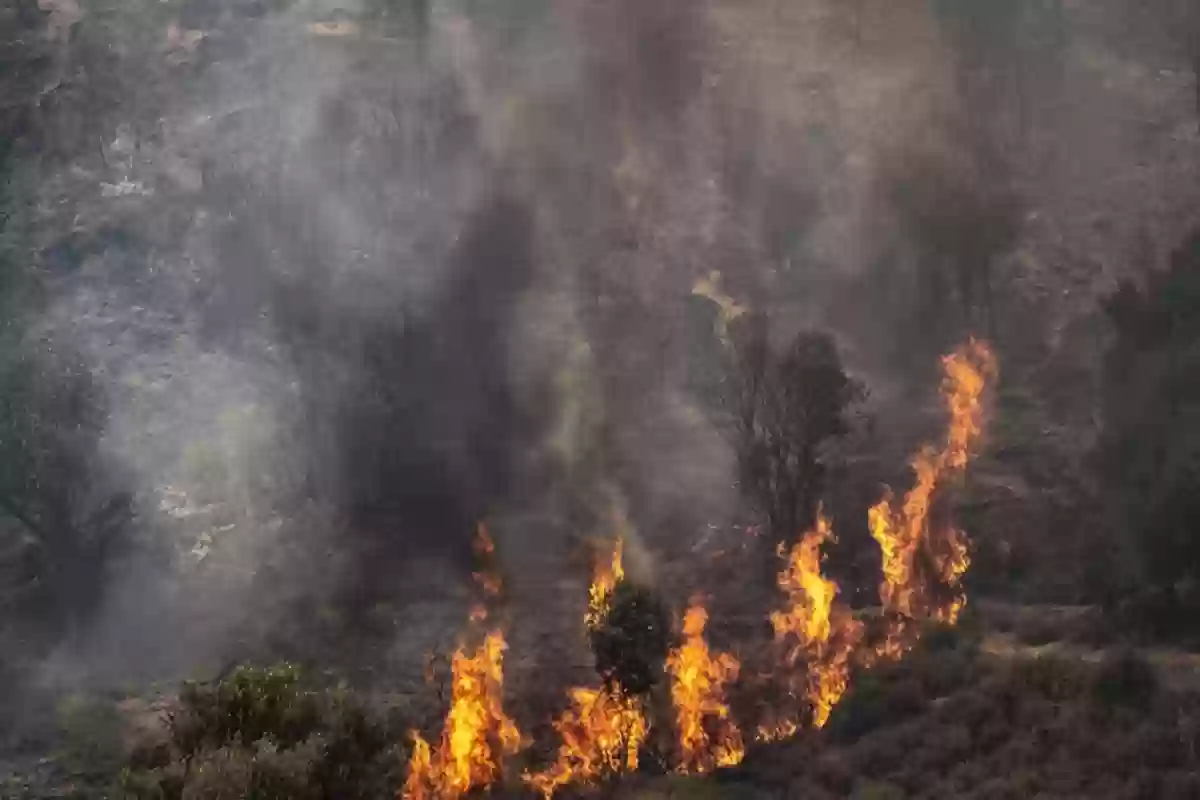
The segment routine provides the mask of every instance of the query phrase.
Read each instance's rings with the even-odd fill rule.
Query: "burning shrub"
[[[614,588],[608,613],[589,633],[597,670],[608,687],[618,686],[625,692],[632,695],[645,695],[658,683],[669,647],[669,620],[661,601],[651,590],[637,586],[627,581],[621,581]]]

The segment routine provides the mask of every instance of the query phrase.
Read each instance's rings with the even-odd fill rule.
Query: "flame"
[[[816,524],[792,548],[790,553],[779,552],[786,562],[776,581],[787,597],[787,607],[770,615],[777,643],[786,644],[793,639],[786,653],[786,663],[792,667],[803,660],[807,665],[805,696],[813,709],[813,724],[819,728],[825,725],[834,707],[848,688],[851,657],[863,637],[863,624],[854,618],[848,608],[834,602],[840,587],[821,573],[822,547],[826,541],[836,541],[831,523],[822,511],[818,510]],[[771,727],[758,729],[758,739],[765,740],[788,738],[799,728],[794,720],[784,719]]]
[[[931,530],[928,516],[934,493],[945,474],[966,468],[972,447],[983,431],[983,394],[988,382],[997,376],[996,359],[986,344],[973,339],[942,360],[945,375],[942,392],[951,417],[945,445],[940,451],[926,445],[919,451],[912,464],[917,480],[899,508],[895,508],[889,491],[868,513],[869,528],[881,547],[883,579],[879,589],[884,610],[892,615],[885,640],[875,651],[879,657],[896,658],[906,650],[916,632],[910,622],[923,617],[954,625],[967,600],[961,590],[961,580],[970,565],[968,544],[964,533],[949,526]],[[936,586],[944,587],[946,597],[934,597]],[[933,576],[922,575],[923,569],[932,569]]]
[[[524,781],[549,799],[561,787],[574,783],[591,784],[603,777],[637,770],[639,765],[639,751],[648,734],[649,726],[641,701],[637,697],[626,696],[618,686],[611,689],[578,687],[570,691],[571,704],[553,724],[562,739],[555,763],[542,772],[524,774]]]
[[[703,635],[708,617],[706,610],[696,602],[686,612],[683,623],[684,643],[668,655],[667,667],[673,678],[672,697],[676,711],[681,761],[678,769],[682,772],[706,773],[717,767],[740,764],[745,752],[742,736],[735,722],[731,718],[725,698],[725,685],[737,678],[740,666],[737,659],[726,652],[711,656]]]
[[[477,528],[477,533],[473,543],[473,550],[477,559],[483,567],[473,573],[473,578],[488,599],[495,599],[499,597],[503,588],[503,582],[494,564],[495,544],[485,524],[480,523]]]
[[[473,788],[490,786],[501,777],[501,758],[515,754],[521,745],[521,736],[515,722],[504,713],[502,706],[502,662],[506,644],[500,631],[491,631],[473,656],[468,656],[462,647],[453,656],[451,704],[437,748],[433,750],[418,732],[412,731],[413,750],[409,765],[409,774],[399,796],[404,800],[447,800],[461,797]]]
[[[495,564],[495,544],[486,525],[480,522],[471,547],[480,568],[472,573],[473,580],[482,592],[482,597],[474,604],[469,613],[469,617],[472,623],[480,623],[486,620],[489,614],[488,604],[500,598],[503,588],[503,582]]]
[[[624,571],[622,561],[624,538],[616,538],[610,562],[598,559],[593,580],[589,588],[589,602],[585,617],[585,623],[589,629],[594,629],[602,623],[609,611],[612,597],[616,587],[624,578]]]
[[[522,775],[525,782],[549,799],[560,788],[572,784],[592,784],[607,776],[636,771],[639,765],[639,754],[650,728],[642,700],[626,693],[619,684],[603,688],[579,687],[569,690],[570,706],[552,723],[561,740],[555,762],[543,771]],[[597,559],[584,622],[590,630],[602,625],[609,612],[616,587],[624,579],[623,556],[624,538],[619,536],[615,540],[611,558]]]

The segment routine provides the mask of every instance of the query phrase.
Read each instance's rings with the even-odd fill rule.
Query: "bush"
[[[903,800],[907,795],[901,788],[889,782],[871,781],[861,781],[856,785],[850,800]]]
[[[267,738],[284,747],[291,747],[308,738],[318,727],[320,715],[315,694],[300,689],[300,670],[287,664],[264,668],[243,666],[236,668],[229,677],[214,684],[186,683],[180,696],[185,711],[172,721],[175,736],[185,755],[190,755],[207,744],[217,746],[234,741],[250,743]]]
[[[618,583],[613,593],[610,609],[601,624],[591,631],[590,638],[597,670],[607,685],[618,685],[629,694],[640,695],[649,692],[658,682],[669,647],[669,623],[665,609],[657,596],[647,589],[636,586],[628,581]]]
[[[89,779],[110,780],[120,767],[123,756],[120,719],[115,704],[106,700],[71,694],[60,702],[56,711],[57,722],[62,738],[61,763],[71,774]]]
[[[859,673],[852,679],[850,691],[834,709],[825,731],[833,740],[841,742],[853,741],[874,730],[909,718],[928,708],[930,699],[924,688],[919,674],[902,664]]]
[[[1151,704],[1159,690],[1159,679],[1155,668],[1133,649],[1122,649],[1107,655],[1096,669],[1092,678],[1091,691],[1096,700],[1107,706],[1145,707]]]
[[[1050,655],[1044,655],[1031,658],[1019,659],[1012,666],[1009,678],[1013,688],[1019,692],[1031,692],[1042,698],[1055,702],[1063,702],[1080,697],[1086,689],[1088,676],[1086,665],[1082,665],[1068,658]]]
[[[170,718],[170,741],[135,752],[122,776],[122,786],[128,797],[191,800],[243,797],[258,800],[325,798],[361,800],[389,795],[398,783],[403,761],[391,743],[399,741],[404,727],[375,717],[354,693],[342,687],[323,690],[306,687],[300,669],[287,664],[271,667],[239,667],[226,678],[212,683],[186,683],[180,695],[181,709]]]

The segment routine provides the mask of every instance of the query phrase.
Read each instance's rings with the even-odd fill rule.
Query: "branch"
[[[47,533],[41,526],[25,513],[7,496],[0,494],[0,510],[17,521],[25,527],[29,532],[33,534],[43,543],[47,542],[49,538]]]

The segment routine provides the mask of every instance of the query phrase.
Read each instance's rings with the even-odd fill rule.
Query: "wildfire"
[[[503,757],[514,755],[521,746],[522,737],[514,721],[504,713],[502,703],[503,675],[503,655],[508,646],[499,628],[489,631],[472,656],[462,647],[457,648],[452,660],[451,703],[436,750],[416,731],[412,731],[413,747],[407,779],[399,795],[402,800],[451,800],[462,796],[472,789],[491,785],[501,777]],[[489,616],[486,601],[497,599],[502,589],[502,582],[493,562],[495,545],[485,526],[480,523],[474,543],[474,551],[482,566],[473,576],[484,595],[484,601],[476,604],[469,613],[472,623],[483,622]]]
[[[717,767],[737,765],[744,758],[745,750],[740,731],[731,717],[725,698],[725,685],[737,679],[740,666],[737,659],[726,652],[711,656],[703,635],[708,617],[706,610],[696,602],[686,612],[683,623],[684,643],[668,655],[667,667],[672,676],[672,697],[676,711],[681,761],[678,768],[682,772],[706,773]]]
[[[770,615],[777,643],[788,644],[785,661],[791,668],[804,661],[808,667],[804,694],[813,709],[813,724],[819,728],[825,725],[832,710],[848,687],[851,657],[863,637],[863,624],[854,618],[847,607],[834,603],[839,589],[835,582],[821,574],[822,547],[826,541],[836,541],[830,520],[819,510],[815,526],[794,545],[789,553],[779,552],[786,564],[776,580],[787,597],[787,607]],[[772,727],[759,729],[759,740],[772,740],[789,737],[797,731],[798,725],[792,720],[785,719]]]
[[[494,564],[495,544],[485,524],[480,523],[477,528],[477,533],[473,543],[473,549],[476,559],[481,563],[481,568],[473,573],[473,577],[477,585],[481,588],[486,599],[493,600],[499,598],[503,588],[503,582]]]
[[[525,782],[549,799],[560,787],[576,783],[589,784],[604,776],[636,771],[639,764],[639,751],[648,734],[649,727],[641,700],[623,694],[619,687],[601,689],[580,687],[570,690],[571,705],[553,724],[561,739],[555,763],[542,772],[524,774]]]
[[[623,546],[623,538],[616,538],[610,562],[598,559],[592,583],[589,587],[589,602],[585,617],[585,623],[589,629],[594,629],[602,623],[609,610],[613,593],[616,587],[624,578],[624,571],[622,562]]]
[[[963,469],[968,464],[971,447],[982,433],[984,389],[997,373],[996,360],[986,344],[973,339],[942,360],[945,374],[942,391],[951,418],[944,449],[922,448],[912,462],[917,481],[897,509],[889,492],[868,512],[870,531],[881,547],[883,579],[879,589],[884,610],[892,615],[885,640],[876,651],[880,657],[895,658],[905,651],[914,632],[910,622],[921,617],[954,624],[967,601],[961,590],[961,579],[969,567],[969,552],[965,535],[951,526],[930,527],[929,513],[934,493],[945,474]]]
[[[403,800],[445,800],[461,797],[473,788],[487,786],[498,780],[501,774],[501,759],[517,752],[521,744],[521,736],[515,722],[504,713],[502,706],[502,660],[506,645],[502,634],[493,630],[474,654],[469,657],[462,647],[453,656],[451,705],[435,752],[417,731],[411,733],[414,742],[408,777],[401,793]]]

